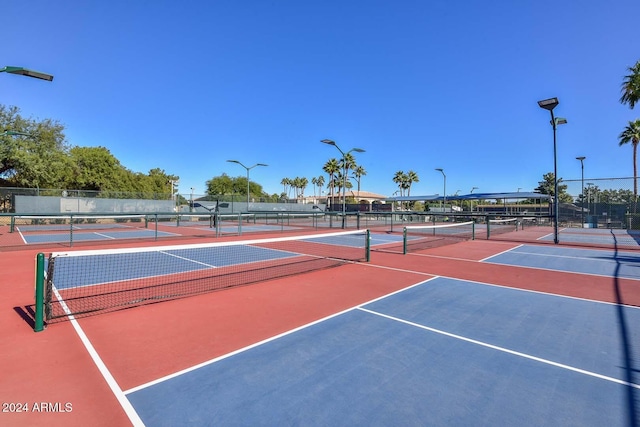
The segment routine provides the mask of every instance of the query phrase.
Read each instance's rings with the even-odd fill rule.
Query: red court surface
[[[79,319],[79,324],[120,390],[125,391],[162,377],[252,345],[436,276],[442,276],[588,299],[640,306],[640,286],[637,280],[590,276],[538,269],[486,264],[478,261],[520,245],[509,241],[483,241],[478,240],[430,249],[407,255],[372,250],[370,263],[352,264],[161,303]],[[0,396],[4,409],[0,414],[0,426],[46,425],[51,426],[131,426],[129,418],[73,326],[72,322],[65,321],[49,325],[44,332],[34,333],[27,312],[33,303],[34,283],[34,261],[37,248],[0,253],[0,322],[3,336],[0,342]],[[145,246],[138,241],[126,246]]]

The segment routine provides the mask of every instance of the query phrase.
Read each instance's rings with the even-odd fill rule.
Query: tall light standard
[[[581,193],[581,221],[582,223],[581,228],[584,228],[584,160],[587,158],[584,156],[580,156],[575,158],[581,162],[581,188],[582,186]]]
[[[470,202],[471,212],[473,212],[473,199],[470,199]],[[479,188],[475,186],[470,190],[470,194],[473,194],[473,192],[476,188],[477,189]]]
[[[227,162],[236,163],[240,165],[246,169],[247,179],[247,211],[249,211],[249,204],[250,200],[249,191],[250,187],[249,186],[250,181],[249,180],[249,171],[254,168],[258,166],[268,166],[267,164],[259,163],[252,165],[254,166],[248,167],[246,166],[242,163],[237,160],[227,160]]]
[[[588,191],[588,197],[587,201],[588,211],[591,216],[591,188],[595,185],[592,183],[587,183]]]
[[[53,76],[48,74],[36,71],[30,70],[22,67],[8,66],[0,68],[0,72],[6,72],[11,74],[15,74],[40,79],[48,81],[53,81]]]
[[[173,202],[175,200],[175,196],[174,191],[177,190],[177,185],[179,182],[180,181],[173,179],[168,180],[168,182],[170,184],[171,190],[171,194],[170,198]],[[177,203],[175,201],[173,204],[173,209],[175,210],[177,206],[176,207]]]
[[[342,199],[343,197],[342,206],[342,228],[345,229],[346,204],[346,186],[348,166],[346,157],[348,153],[355,152],[365,152],[364,149],[357,148],[353,148],[346,153],[343,152],[337,144],[333,140],[325,139],[320,142],[336,147],[342,155],[343,170],[343,174]]]
[[[443,176],[444,181],[444,185],[443,192],[444,195],[443,214],[446,209],[446,176],[442,168],[437,168],[434,170],[441,172]]]
[[[549,99],[538,101],[539,107],[549,111],[551,115],[551,122],[553,130],[554,163],[554,243],[558,244],[559,242],[558,236],[559,216],[558,180],[557,169],[557,154],[556,131],[558,124],[567,124],[567,120],[563,118],[556,118],[554,115],[553,110],[559,103],[558,99],[554,97]]]

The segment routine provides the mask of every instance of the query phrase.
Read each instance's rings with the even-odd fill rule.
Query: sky
[[[260,183],[268,194],[283,192],[282,178],[306,177],[310,182],[304,194],[312,195],[311,178],[326,174],[321,169],[329,159],[341,157],[337,149],[319,141],[333,139],[343,151],[361,148],[355,160],[366,169],[360,189],[389,196],[399,188],[392,180],[395,172],[414,170],[420,179],[411,187],[411,195],[443,194],[444,177],[436,168],[444,169],[447,193],[492,192],[532,191],[554,167],[553,135],[549,112],[539,108],[537,101],[556,96],[560,102],[553,113],[569,122],[557,128],[557,175],[564,179],[581,179],[579,156],[584,156],[584,179],[633,177],[632,148],[618,146],[618,136],[630,120],[640,119],[640,111],[619,103],[621,85],[628,68],[640,60],[636,17],[640,15],[639,0],[596,1],[592,0],[457,0],[211,0],[205,1],[125,0],[95,1],[5,0],[2,5],[3,41],[0,45],[0,66],[19,66],[55,75],[53,82],[0,73],[0,104],[19,107],[23,116],[38,120],[51,119],[63,124],[69,146],[104,146],[130,171],[146,173],[156,167],[179,177],[179,193],[204,194],[206,181],[220,175],[247,176],[244,167],[226,161],[234,158],[248,166],[263,162],[269,166],[250,170],[250,180]]]

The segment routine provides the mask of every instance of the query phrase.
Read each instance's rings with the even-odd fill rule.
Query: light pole
[[[471,212],[473,212],[473,199],[470,199],[470,202]],[[475,186],[470,190],[470,194],[473,194],[473,192],[476,188],[477,189],[479,188]]]
[[[346,157],[348,153],[355,152],[365,152],[364,149],[357,148],[353,148],[346,153],[343,152],[337,144],[333,140],[325,139],[320,142],[336,147],[342,155],[343,171],[343,182],[342,191],[343,195],[342,208],[342,228],[345,229],[346,204],[346,185],[348,166]]]
[[[249,191],[250,187],[249,186],[250,181],[249,180],[249,171],[253,168],[254,168],[258,166],[268,166],[267,164],[259,163],[252,165],[254,166],[248,167],[246,166],[242,163],[237,160],[227,160],[227,162],[236,163],[240,165],[246,169],[247,179],[247,213],[249,210],[249,204],[250,200]]]
[[[584,160],[587,158],[584,156],[580,156],[575,158],[580,161],[581,165],[581,188],[582,186],[581,193],[581,221],[582,223],[581,228],[584,228]]]
[[[437,168],[434,170],[441,172],[443,176],[444,181],[443,196],[444,194],[443,201],[444,199],[443,210],[443,214],[446,209],[446,176],[442,168]]]
[[[193,212],[193,199],[194,187],[191,187],[190,190],[191,190],[190,199],[190,212]]]
[[[562,124],[566,124],[567,120],[563,118],[555,118],[554,116],[553,109],[560,103],[556,97],[544,100],[538,101],[539,107],[549,111],[551,115],[551,122],[553,130],[554,165],[554,243],[558,245],[559,241],[558,237],[559,215],[558,181],[557,168],[557,152],[556,133],[557,125]]]
[[[171,194],[170,198],[173,202],[175,200],[174,197],[175,197],[174,193],[174,189],[176,188],[179,181],[174,179],[167,180],[171,187]],[[174,202],[173,205],[174,211],[176,208],[176,202]]]
[[[53,81],[53,76],[48,74],[36,71],[30,70],[25,68],[12,66],[4,66],[6,67],[0,68],[0,72],[6,72],[11,74],[15,74],[40,79],[48,81]]]
[[[591,188],[595,185],[592,183],[587,183],[588,191],[588,197],[587,201],[588,211],[591,215]]]

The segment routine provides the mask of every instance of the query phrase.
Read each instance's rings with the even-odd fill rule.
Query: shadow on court
[[[612,237],[614,241],[614,257],[616,264],[614,278],[614,290],[616,301],[616,310],[618,319],[619,331],[622,345],[623,363],[623,367],[625,375],[625,381],[629,384],[635,384],[634,379],[638,371],[635,367],[632,350],[628,325],[624,310],[624,302],[619,281],[619,274],[622,263],[625,260],[619,258],[617,240],[615,233],[611,232]],[[638,419],[638,406],[640,406],[640,397],[634,387],[626,386],[627,396],[627,400],[626,404],[628,413],[629,422],[629,426],[638,427],[640,421]]]

